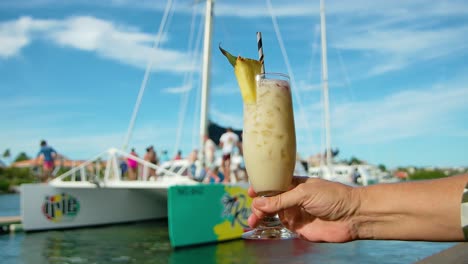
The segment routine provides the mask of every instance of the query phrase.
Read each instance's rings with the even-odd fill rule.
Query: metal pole
[[[326,32],[325,7],[324,0],[321,0],[320,3],[321,31],[321,35],[322,57],[322,79],[323,83],[324,103],[324,110],[326,146],[326,164],[328,168],[330,173],[331,173],[332,158],[331,154],[331,143],[330,124],[329,101],[328,76],[327,55]]]
[[[208,135],[208,119],[209,97],[210,75],[211,53],[211,33],[212,29],[213,9],[214,4],[212,0],[206,0],[206,7],[204,37],[203,61],[202,76],[201,106],[200,117],[200,144],[199,157],[203,165],[204,161],[204,137]]]

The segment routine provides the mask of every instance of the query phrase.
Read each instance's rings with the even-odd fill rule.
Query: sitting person
[[[221,183],[224,181],[225,177],[223,173],[218,169],[220,168],[216,166],[211,170],[207,172],[207,176],[204,181],[206,183]]]

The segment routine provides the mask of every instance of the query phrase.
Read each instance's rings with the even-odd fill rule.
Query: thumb
[[[301,205],[303,201],[303,192],[298,190],[296,188],[291,190],[275,196],[269,197],[260,197],[254,198],[253,202],[253,206],[257,209],[266,213],[275,213],[292,207]]]

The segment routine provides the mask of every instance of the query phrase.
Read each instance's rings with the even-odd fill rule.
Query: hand
[[[281,194],[271,197],[258,197],[253,199],[252,206],[252,214],[248,220],[249,225],[253,227],[257,226],[263,217],[267,215],[278,214],[285,227],[296,233],[302,238],[312,241],[343,242],[349,241],[357,239],[357,228],[354,223],[353,219],[359,207],[359,200],[354,188],[343,184],[319,179],[304,177],[294,177],[292,189]],[[249,191],[249,196],[253,197],[257,196],[254,190],[250,186]]]

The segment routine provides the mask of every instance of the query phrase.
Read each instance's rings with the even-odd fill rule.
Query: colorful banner
[[[247,186],[213,184],[211,185],[179,186],[174,186],[169,189],[168,196],[168,217],[170,241],[173,247],[185,246],[240,238],[243,232],[249,229],[247,222],[250,212],[251,199],[247,194]]]

